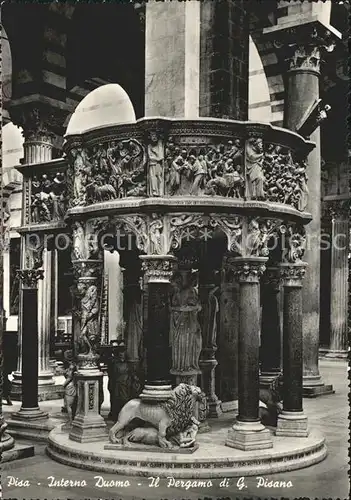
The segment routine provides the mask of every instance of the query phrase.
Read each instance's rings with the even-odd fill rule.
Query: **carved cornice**
[[[143,255],[139,257],[142,261],[142,269],[144,272],[144,278],[146,282],[160,282],[169,283],[173,275],[176,258],[171,255],[158,256],[152,255]]]
[[[298,288],[302,287],[302,281],[304,278],[306,273],[307,263],[305,262],[301,262],[295,264],[283,263],[279,266],[282,283],[284,287],[298,287]]]
[[[267,262],[267,258],[263,257],[249,257],[245,258],[232,257],[228,257],[226,265],[227,269],[229,267],[233,274],[232,275],[234,279],[240,283],[259,283],[260,278],[265,271],[265,263]]]
[[[38,283],[38,281],[43,279],[44,277],[44,270],[40,269],[21,269],[16,271],[18,276],[21,281],[22,289],[33,289],[33,290],[37,289]]]

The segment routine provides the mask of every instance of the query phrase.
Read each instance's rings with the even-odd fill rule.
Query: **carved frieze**
[[[306,169],[307,168],[306,161],[302,159],[298,161],[294,160],[291,150],[278,145],[268,143],[265,148],[265,152],[262,167],[264,175],[264,182],[265,200],[277,203],[287,204],[292,206],[301,211],[305,211],[308,201],[308,195],[309,193],[307,184],[308,180]]]
[[[224,144],[178,145],[170,137],[166,146],[166,191],[168,195],[191,195],[196,196],[200,195],[221,196],[243,199],[244,191],[243,162],[243,144],[241,139],[235,139]]]
[[[64,172],[55,172],[49,171],[48,173],[32,176],[30,184],[30,222],[34,224],[48,223],[63,220],[67,206],[67,193],[66,176]],[[27,190],[25,187],[25,191],[27,194]]]

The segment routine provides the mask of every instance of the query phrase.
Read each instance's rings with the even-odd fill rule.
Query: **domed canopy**
[[[120,85],[116,84],[107,84],[97,88],[90,93],[79,103],[72,116],[67,126],[66,135],[70,135],[81,134],[89,130],[98,128],[130,123],[134,123],[136,120],[134,109],[128,95]]]

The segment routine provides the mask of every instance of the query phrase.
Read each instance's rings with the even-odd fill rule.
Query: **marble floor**
[[[325,382],[333,384],[336,394],[314,399],[304,399],[304,407],[309,419],[310,426],[321,431],[325,435],[328,448],[328,456],[323,462],[301,470],[268,475],[258,480],[255,476],[242,478],[203,480],[201,485],[186,479],[183,483],[170,477],[162,480],[154,485],[152,479],[141,477],[128,478],[107,473],[97,473],[66,466],[55,462],[46,456],[44,444],[35,444],[35,457],[2,464],[2,486],[4,499],[34,499],[46,500],[66,499],[79,500],[83,499],[148,500],[217,500],[277,498],[293,499],[298,497],[320,499],[324,498],[341,499],[349,498],[348,459],[348,398],[347,363],[343,361],[334,361],[320,360],[320,370]],[[60,418],[60,401],[53,402],[49,401],[41,404],[42,409],[46,408]],[[18,408],[18,403],[12,408],[4,407],[5,413]],[[70,485],[70,481],[75,481],[76,486]]]

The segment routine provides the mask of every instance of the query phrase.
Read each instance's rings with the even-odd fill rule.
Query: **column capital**
[[[142,261],[142,269],[147,282],[160,282],[169,283],[172,277],[174,270],[174,265],[177,259],[172,255],[141,255],[140,258]]]
[[[41,99],[30,99],[21,99],[12,102],[9,110],[11,119],[15,125],[22,127],[23,131],[23,135],[26,141],[32,141],[45,142],[51,144],[55,135],[62,135],[65,121],[69,113],[69,109],[55,106],[55,102],[45,102]]]
[[[38,281],[43,279],[44,277],[44,270],[40,269],[21,269],[16,271],[18,276],[21,281],[22,289],[33,289],[33,290],[37,289],[38,285]]]
[[[279,267],[280,267],[280,274],[284,287],[293,287],[298,288],[302,287],[302,281],[306,273],[306,269],[308,265],[306,262],[302,262],[295,263],[281,263]]]
[[[265,257],[227,257],[227,265],[233,273],[233,278],[240,283],[259,283],[260,278],[266,269],[265,264],[268,259]]]
[[[292,71],[300,70],[309,71],[320,73],[321,56],[323,52],[332,52],[337,42],[341,39],[341,35],[336,29],[331,26],[327,26],[316,20],[311,21],[303,21],[298,25],[290,23],[282,25],[264,29],[264,35],[272,40],[276,49],[283,49],[285,58],[288,65],[288,69]]]

